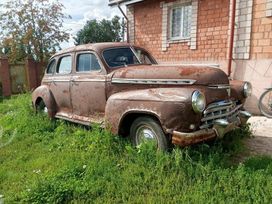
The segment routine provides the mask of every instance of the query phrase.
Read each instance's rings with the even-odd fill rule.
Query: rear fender
[[[53,118],[55,116],[57,109],[56,103],[53,95],[48,86],[44,85],[43,85],[35,89],[35,90],[32,94],[32,102],[35,109],[36,111],[36,107],[40,100],[43,100],[48,110],[49,117]]]

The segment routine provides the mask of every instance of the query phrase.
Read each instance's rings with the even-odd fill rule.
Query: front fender
[[[41,85],[37,89],[36,88],[32,94],[32,102],[35,109],[36,109],[36,106],[39,99],[41,99],[43,100],[45,104],[48,109],[48,113],[50,117],[54,117],[56,113],[57,109],[56,104],[54,97],[52,93],[47,85]]]
[[[174,130],[183,131],[188,131],[190,124],[195,123],[200,120],[201,115],[196,114],[192,109],[191,102],[191,98],[192,92],[196,89],[191,89],[187,87],[185,88],[158,88],[139,90],[135,90],[117,93],[112,95],[108,100],[106,106],[105,115],[106,127],[111,130],[114,134],[118,134],[122,124],[123,119],[129,114],[136,113],[147,115],[151,115],[157,118],[161,124],[164,131],[168,133]]]

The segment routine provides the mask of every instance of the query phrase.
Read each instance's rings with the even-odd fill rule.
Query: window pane
[[[185,38],[190,37],[191,27],[191,23],[192,9],[191,5],[188,5],[183,7],[183,27],[182,31],[183,29],[182,37]]]
[[[55,67],[56,62],[57,61],[53,60],[49,63],[46,73],[49,74],[53,74]]]
[[[71,56],[65,56],[67,57],[62,57],[60,60],[60,62],[58,68],[58,73],[63,74],[67,74],[71,72],[72,65],[72,61]]]
[[[184,4],[181,6],[172,8],[171,17],[171,38],[177,38],[179,39],[186,38],[190,37],[191,33],[192,8],[191,4]]]
[[[179,37],[181,32],[181,8],[173,8],[172,11],[172,31],[171,36],[174,37]]]
[[[140,49],[135,48],[137,49],[135,49],[138,59],[139,58],[142,64],[152,64],[152,61],[149,55],[144,51]]]
[[[78,56],[77,65],[77,71],[80,72],[92,71],[96,71],[101,69],[99,64],[98,60],[95,55],[90,53],[85,53],[87,54],[81,54]]]
[[[131,48],[118,48],[114,49],[110,49],[103,52],[103,54],[104,58],[108,65],[108,66],[113,68],[116,67],[131,65],[136,64],[140,64],[140,63],[135,55],[132,51]]]

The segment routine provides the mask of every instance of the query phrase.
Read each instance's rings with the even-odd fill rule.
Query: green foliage
[[[85,26],[78,32],[76,37],[74,38],[75,42],[76,45],[83,44],[91,43],[104,42],[120,42],[122,39],[122,32],[124,28],[124,24],[120,21],[120,17],[116,16],[112,18],[114,19],[108,20],[104,19],[100,21],[95,20],[91,20],[87,22]]]
[[[59,48],[61,42],[67,41],[69,38],[69,34],[62,29],[63,25],[63,19],[71,17],[63,14],[63,5],[58,0],[54,1],[42,0],[30,0],[26,1],[14,0],[0,5],[0,7],[3,7],[0,12],[0,54],[2,52],[8,55],[11,61],[19,61],[23,59],[27,56],[34,58],[38,61],[43,62],[54,52],[56,48]]]
[[[53,122],[41,115],[36,115],[31,108],[29,95],[23,95],[3,101],[0,105],[0,125],[4,130],[4,136],[9,137],[17,129],[17,135],[9,145],[0,148],[0,194],[5,195],[5,202],[10,203],[22,202],[29,203],[270,203],[272,199],[272,157],[252,157],[243,164],[233,165],[231,161],[231,156],[243,150],[240,143],[241,139],[249,134],[248,127],[232,132],[222,141],[218,141],[210,145],[204,144],[186,148],[175,148],[172,152],[166,153],[153,151],[149,146],[142,145],[139,149],[132,147],[126,139],[111,135],[98,127],[89,128],[57,120]],[[0,137],[0,145],[2,141]]]

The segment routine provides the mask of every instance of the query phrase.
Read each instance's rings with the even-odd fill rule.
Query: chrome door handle
[[[71,79],[72,85],[74,85],[78,86],[80,84],[78,83],[77,83],[75,79]]]

